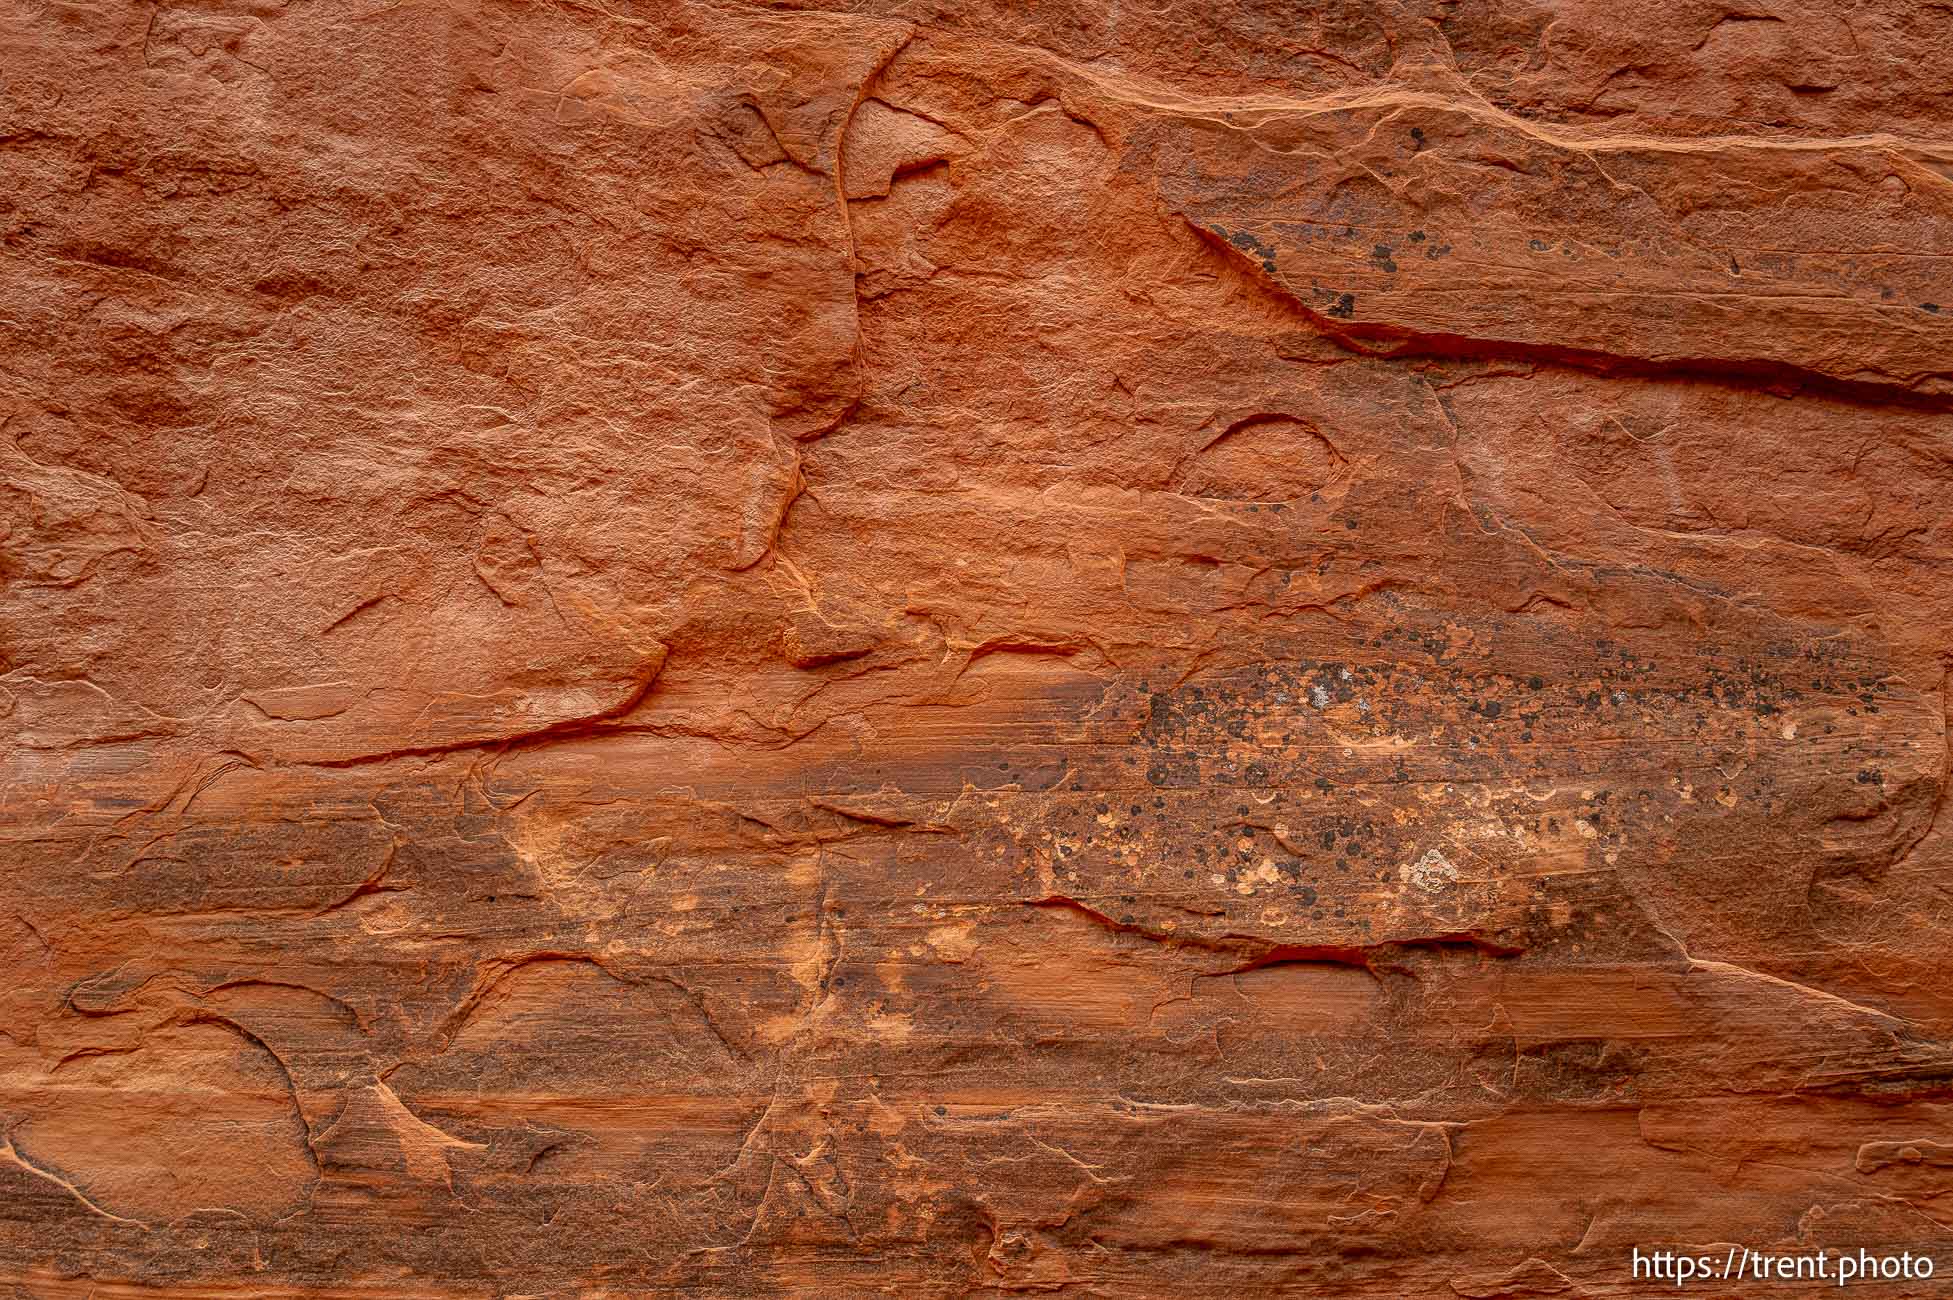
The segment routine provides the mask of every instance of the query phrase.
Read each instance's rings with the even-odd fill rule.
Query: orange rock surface
[[[1943,3],[1505,0],[691,3],[186,0],[137,6],[51,0],[0,13],[0,1294],[9,1297],[1268,1296],[1602,1297],[1650,1294],[1633,1251],[1908,1251],[1937,1259],[1943,1280],[1853,1287],[1849,1295],[1932,1295],[1953,1270],[1953,817],[1946,814],[1953,565],[1953,12]],[[1814,1283],[1699,1283],[1686,1294],[1836,1294]]]

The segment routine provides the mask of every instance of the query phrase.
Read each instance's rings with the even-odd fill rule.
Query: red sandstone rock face
[[[1260,1295],[1517,1297],[1637,1295],[1632,1249],[1923,1250],[1953,1274],[1947,667],[1953,648],[1953,13],[1943,4],[1238,3],[1141,5],[211,4],[12,6],[0,42],[0,582],[0,959],[0,1289],[18,1296]]]

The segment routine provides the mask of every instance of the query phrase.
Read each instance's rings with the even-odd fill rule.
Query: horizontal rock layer
[[[0,838],[0,1294],[27,1296],[1251,1295],[1516,1297],[1641,1295],[1632,1250],[1923,1251],[1953,1271],[1953,1028],[1947,667],[1953,660],[1953,19],[1943,4],[1422,2],[1260,5],[210,3],[13,6],[0,27]]]

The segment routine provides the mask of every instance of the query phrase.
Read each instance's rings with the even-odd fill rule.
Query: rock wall
[[[1633,1250],[1913,1250],[1953,1268],[1953,816],[1946,815],[1953,567],[1953,9],[1905,0],[1565,0],[689,3],[684,0],[175,0],[147,5],[16,0],[0,20],[0,1294],[25,1297],[1226,1296],[1609,1296],[1647,1293]],[[1904,1280],[1851,1295],[1939,1294]]]

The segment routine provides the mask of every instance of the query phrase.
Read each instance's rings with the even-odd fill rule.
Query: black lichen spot
[[[1529,240],[1528,246],[1532,251],[1539,252],[1547,251],[1548,246],[1544,241],[1535,238]]]
[[[1421,230],[1417,230],[1410,233],[1409,238],[1412,243],[1422,243],[1427,237],[1425,233]]]
[[[1373,247],[1371,259],[1376,265],[1389,272],[1394,272],[1398,269],[1397,264],[1391,258],[1392,249],[1388,245],[1378,244]]]
[[[1410,133],[1413,143],[1412,150],[1413,154],[1421,151],[1425,146],[1425,135],[1420,127],[1412,127]]]
[[[1330,316],[1346,319],[1353,318],[1355,307],[1355,299],[1352,293],[1342,293],[1334,304],[1327,309]]]
[[[1216,227],[1217,232],[1221,233],[1236,248],[1254,253],[1264,258],[1271,258],[1275,250],[1263,244],[1256,235],[1248,231],[1229,233],[1225,232],[1224,228]]]
[[[1936,303],[1927,302],[1920,304],[1922,309],[1927,312],[1937,314],[1940,310],[1940,306]]]

